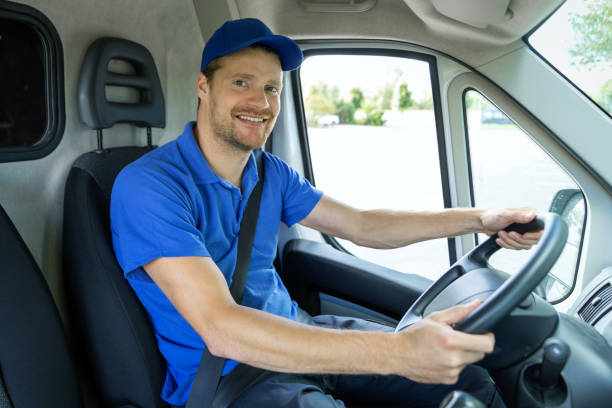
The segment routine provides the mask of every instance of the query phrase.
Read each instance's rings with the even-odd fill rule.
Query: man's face
[[[236,53],[223,57],[220,68],[214,73],[212,81],[206,84],[207,91],[203,95],[202,100],[206,124],[215,136],[231,146],[243,151],[249,151],[263,146],[274,125],[280,109],[280,95],[282,83],[282,71],[279,59],[275,54],[256,48],[246,48]]]

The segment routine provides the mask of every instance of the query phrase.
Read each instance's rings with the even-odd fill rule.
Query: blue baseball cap
[[[287,37],[274,34],[262,21],[252,18],[246,18],[226,22],[214,33],[206,44],[202,54],[201,71],[214,59],[223,56],[234,53],[251,45],[257,43],[263,44],[273,49],[279,57],[283,71],[290,71],[299,67],[303,60],[303,55],[301,50],[297,44],[291,39]]]

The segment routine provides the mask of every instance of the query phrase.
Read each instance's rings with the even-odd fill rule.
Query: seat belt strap
[[[241,304],[248,271],[257,222],[263,186],[264,175],[263,154],[261,148],[254,151],[259,179],[249,198],[242,218],[237,247],[237,258],[230,289],[233,299],[237,304]],[[191,389],[186,408],[197,408],[212,407],[213,401],[226,360],[212,355],[206,346]]]

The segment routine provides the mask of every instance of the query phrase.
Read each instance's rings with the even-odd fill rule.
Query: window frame
[[[65,127],[65,107],[63,57],[63,50],[60,38],[53,24],[42,12],[29,6],[8,1],[0,0],[0,17],[24,23],[34,30],[40,38],[44,53],[43,57],[45,81],[45,106],[47,110],[47,119],[45,131],[37,143],[31,146],[6,148],[0,148],[0,163],[9,162],[34,160],[47,156],[57,147],[63,135]]]
[[[489,97],[481,90],[474,87],[468,86],[461,93],[461,98],[464,132],[464,140],[466,152],[467,168],[469,187],[469,193],[472,208],[476,206],[473,178],[471,149],[470,142],[466,101],[468,92],[472,91],[476,92],[484,98],[512,121],[512,123],[524,132],[526,136],[532,140],[537,145],[532,136],[522,129],[512,117],[505,112]],[[564,296],[549,303],[553,305],[560,304],[571,296],[576,288],[580,266],[586,232],[588,216],[588,207],[585,193],[580,185],[576,183],[578,188],[582,194],[584,206],[584,218],[582,228],[582,232],[578,248],[578,252],[573,272],[573,279],[568,291]],[[479,244],[478,233],[473,234],[476,246]],[[548,155],[550,155],[545,149],[541,149]],[[561,171],[567,171],[561,167]]]
[[[363,46],[363,41],[359,41],[359,46],[354,48],[345,46],[335,47],[331,45],[328,47],[306,48],[303,52],[305,60],[310,57],[324,55],[351,55],[397,57],[422,61],[429,64],[430,77],[432,89],[432,97],[436,130],[442,192],[444,208],[452,208],[451,187],[448,158],[442,111],[441,97],[436,56],[413,51],[390,48],[371,47]],[[291,72],[291,81],[293,89],[296,117],[302,160],[304,164],[304,177],[316,187],[311,158],[305,109],[301,84],[301,68]],[[459,259],[455,237],[447,238],[449,265],[453,264]],[[342,246],[334,236],[321,233],[325,241],[335,249],[356,256]],[[321,44],[321,41],[302,41],[299,45]]]

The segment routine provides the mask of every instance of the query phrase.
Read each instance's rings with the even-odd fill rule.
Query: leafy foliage
[[[423,110],[432,110],[433,108],[433,101],[432,97],[429,97],[422,100],[417,101],[413,104],[414,109]]]
[[[378,98],[381,109],[388,110],[392,109],[392,103],[394,91],[394,87],[392,83],[387,83],[383,89],[379,91]]]
[[[577,42],[574,49],[570,50],[570,55],[578,60],[581,65],[594,64],[605,62],[612,62],[612,2],[608,0],[596,0],[587,5],[588,11],[584,16],[574,14],[570,17],[570,21],[577,35]]]
[[[604,84],[600,89],[599,94],[595,98],[598,103],[605,109],[609,112],[612,112],[612,78],[606,82]]]
[[[399,107],[400,111],[404,111],[410,107],[414,104],[414,102],[412,98],[412,94],[409,90],[407,85],[404,81],[404,83],[400,84],[399,91]]]
[[[305,101],[307,108],[308,118],[311,123],[315,120],[316,117],[328,114],[336,114],[336,106],[333,99],[330,96],[326,85],[319,87],[313,86]]]
[[[573,64],[578,64],[587,66],[591,69],[600,64],[609,64],[612,68],[612,1],[608,0],[595,0],[587,6],[588,12],[583,15],[571,15],[570,20],[575,32],[577,42],[574,49],[569,51],[574,60]],[[592,95],[593,99],[605,109],[609,112],[612,112],[612,78],[602,85],[597,95]]]
[[[360,88],[356,87],[351,89],[344,100],[341,96],[337,87],[322,83],[311,87],[305,99],[307,119],[311,125],[317,125],[317,120],[326,115],[337,115],[340,124],[354,124],[376,126],[381,126],[385,124],[384,113],[398,107],[402,111],[408,109],[433,109],[433,104],[430,96],[420,101],[415,101],[406,83],[401,83],[398,87],[396,82],[389,82],[375,95],[366,96]]]
[[[336,102],[336,114],[338,115],[340,123],[345,124],[350,124],[354,123],[354,115],[356,110],[353,104],[349,102],[345,102],[344,100],[340,100]]]
[[[351,89],[350,94],[351,102],[355,108],[356,109],[357,109],[361,108],[364,102],[364,95],[360,88],[355,88]]]

